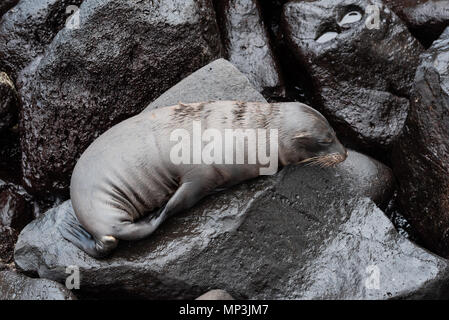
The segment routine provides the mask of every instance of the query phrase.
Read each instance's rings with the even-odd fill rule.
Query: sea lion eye
[[[319,140],[318,143],[318,144],[325,145],[330,145],[332,143],[332,139],[327,139],[323,140]]]

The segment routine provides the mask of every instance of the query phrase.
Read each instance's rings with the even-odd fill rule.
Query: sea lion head
[[[279,154],[280,162],[284,165],[304,163],[315,164],[325,167],[329,166],[333,166],[343,161],[347,158],[347,151],[337,138],[335,132],[324,116],[312,108],[304,104],[298,103],[290,103],[285,105],[281,109],[281,130],[280,135]]]

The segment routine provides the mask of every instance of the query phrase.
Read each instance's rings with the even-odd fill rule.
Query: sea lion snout
[[[339,141],[336,137],[335,142],[330,149],[330,154],[336,153],[339,157],[338,158],[339,162],[341,162],[345,161],[348,155],[347,149],[342,145],[340,141]]]

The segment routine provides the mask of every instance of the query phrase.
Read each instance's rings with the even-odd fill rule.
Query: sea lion
[[[203,103],[181,104],[143,112],[116,125],[104,133],[91,144],[80,157],[72,174],[70,191],[74,214],[69,215],[58,227],[64,238],[70,241],[93,257],[100,258],[109,254],[117,245],[119,240],[137,240],[149,236],[169,217],[192,207],[203,197],[249,179],[259,176],[266,163],[254,158],[249,148],[251,143],[258,143],[258,150],[262,148],[261,143],[276,142],[266,148],[282,166],[304,163],[309,163],[330,166],[345,160],[348,154],[324,116],[309,106],[297,102],[273,103],[225,101]],[[205,129],[212,129],[214,134],[226,136],[231,129],[257,130],[265,134],[265,140],[257,135],[257,140],[248,139],[243,147],[244,163],[232,163],[218,160],[223,157],[214,149],[215,162],[198,161],[193,154],[191,163],[173,158],[180,153],[172,151],[181,142],[172,140],[174,131],[195,135],[195,123]],[[231,146],[225,142],[223,154],[235,153],[237,161],[239,148],[238,143]],[[204,147],[205,141],[195,145],[195,141],[187,143],[187,150],[194,153]],[[213,140],[216,146],[223,146],[216,135]],[[184,159],[191,159],[190,155]]]

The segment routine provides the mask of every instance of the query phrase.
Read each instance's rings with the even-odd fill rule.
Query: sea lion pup
[[[137,240],[149,236],[169,217],[190,208],[207,195],[260,175],[265,164],[254,158],[254,150],[250,152],[250,144],[257,143],[259,150],[263,147],[273,155],[277,166],[277,160],[283,166],[292,164],[309,163],[330,166],[345,160],[347,153],[327,121],[320,113],[308,106],[297,102],[272,104],[256,102],[219,101],[204,103],[181,104],[143,112],[116,125],[97,138],[83,153],[75,166],[71,180],[71,199],[75,215],[71,214],[58,226],[62,236],[95,258],[106,257],[117,245],[119,240]],[[239,146],[218,142],[217,135],[225,137],[228,129],[265,129],[265,140],[257,136],[257,141],[248,139],[244,144],[244,162],[221,161],[220,150],[214,150],[215,163],[199,161],[197,152],[203,150],[207,142],[192,141],[182,146],[187,146],[187,151],[192,151],[192,156],[183,154],[185,161],[179,161],[175,146],[180,144],[178,137],[173,140],[173,133],[187,133],[195,136],[195,125],[203,130],[213,129],[215,146],[223,146],[222,155],[234,152],[238,158]],[[275,141],[276,145],[262,146],[263,141]]]

